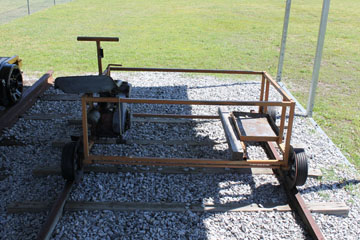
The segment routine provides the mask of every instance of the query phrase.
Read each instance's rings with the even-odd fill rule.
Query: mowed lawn
[[[54,1],[56,5],[57,4],[60,4],[65,3],[70,1],[72,0],[28,0],[30,1],[24,0],[1,0],[0,3],[0,24],[7,23],[17,18],[22,17],[28,15],[28,11],[32,14],[43,9],[48,8],[54,6]],[[28,5],[27,2],[29,2],[29,8],[28,10]]]
[[[13,21],[0,26],[0,56],[20,55],[23,60],[23,70],[27,73],[43,73],[50,69],[54,70],[56,75],[96,72],[95,43],[76,42],[76,36],[115,36],[121,38],[119,43],[102,43],[105,53],[104,63],[121,63],[125,66],[142,67],[210,68],[223,69],[265,70],[275,77],[277,68],[285,4],[285,1],[271,0],[266,1],[254,0],[195,0],[191,1],[179,0],[134,0],[130,1],[116,0],[75,0],[70,3],[59,5]],[[349,159],[360,169],[360,54],[360,1],[343,0],[331,2],[326,38],[319,84],[315,107],[314,118]],[[321,13],[322,1],[293,1],[283,76],[283,80],[292,92],[305,107],[307,102]]]

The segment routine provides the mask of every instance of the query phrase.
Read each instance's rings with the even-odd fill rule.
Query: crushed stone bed
[[[198,213],[188,210],[184,213],[139,211],[131,212],[115,212],[107,211],[88,211],[66,212],[56,227],[51,239],[252,239],[305,239],[309,238],[299,219],[290,212],[251,212]],[[61,176],[33,177],[32,170],[40,166],[52,166],[60,164],[61,150],[52,146],[52,141],[81,133],[81,127],[68,124],[68,120],[81,117],[81,105],[79,101],[45,101],[40,99],[26,114],[67,114],[58,119],[48,120],[29,120],[21,119],[10,129],[6,130],[0,138],[14,138],[22,142],[24,146],[0,146],[0,164],[1,174],[8,176],[0,182],[0,239],[34,239],[47,216],[47,212],[39,213],[7,214],[6,207],[9,203],[24,201],[54,201],[62,189],[65,182]],[[70,195],[71,201],[102,201],[147,202],[153,203],[166,202],[215,204],[240,203],[274,203],[286,201],[286,196],[275,176],[227,173],[221,174],[178,174],[138,173],[94,173],[86,174],[81,183],[75,186]],[[357,239],[360,234],[360,178],[354,167],[348,163],[331,142],[326,135],[317,131],[297,108],[293,127],[292,144],[304,144],[309,162],[309,168],[321,169],[324,175],[322,179],[309,178],[304,186],[298,188],[306,202],[318,202],[335,201],[344,202],[351,208],[347,217],[313,213],[314,218],[327,239]],[[125,139],[134,140],[188,140],[200,142],[205,141],[215,144],[203,145],[144,145],[132,144],[126,145],[96,144],[91,153],[111,155],[128,154],[136,156],[219,158],[228,159],[230,154],[223,129],[220,120],[194,120],[186,123],[165,123],[133,122],[130,130],[126,132]],[[133,85],[132,97],[139,98],[210,100],[259,100],[260,79],[241,81],[237,78],[209,75],[170,73],[146,73],[116,73],[112,78],[129,81]],[[217,114],[217,106],[146,105],[132,104],[132,112],[213,115]],[[265,152],[255,143],[249,146],[250,159],[266,159]],[[258,110],[254,107],[232,107],[228,109],[241,111]],[[271,88],[270,99],[281,100],[279,95]],[[58,90],[51,88],[45,94],[63,94]]]

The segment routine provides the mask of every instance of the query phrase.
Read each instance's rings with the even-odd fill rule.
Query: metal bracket
[[[104,52],[103,48],[100,48],[99,51],[99,56],[100,58],[104,58]]]

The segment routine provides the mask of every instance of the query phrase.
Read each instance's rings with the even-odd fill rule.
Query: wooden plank
[[[151,123],[181,123],[179,124],[186,123],[201,123],[209,121],[213,121],[214,120],[206,119],[200,119],[196,120],[190,119],[175,119],[167,118],[169,119],[163,118],[136,118],[138,117],[130,119],[132,122]],[[81,119],[69,119],[68,122],[69,124],[74,125],[81,125],[82,123]]]
[[[64,210],[69,211],[81,211],[85,210],[92,211],[96,210],[97,211],[107,210],[116,211],[155,211],[178,212],[185,212],[189,210],[195,212],[270,212],[274,211],[283,212],[288,212],[292,210],[288,204],[281,203],[255,204],[257,203],[245,204],[238,203],[224,204],[205,204],[197,203],[193,204],[183,203],[163,203],[165,202],[157,203],[135,202],[89,202],[83,201],[79,202],[69,201],[65,205]],[[311,212],[347,216],[349,212],[349,208],[345,203],[339,202],[317,202],[313,203],[306,203]],[[45,202],[36,202],[29,201],[25,202],[18,202],[12,203],[7,206],[7,212],[10,213],[37,212],[45,211],[49,209],[51,205]]]
[[[7,174],[0,174],[0,181],[2,181],[6,179],[9,175]]]
[[[218,109],[219,113],[225,134],[233,160],[242,160],[244,155],[244,151],[238,138],[233,130],[230,120],[230,112],[227,111],[221,108]]]
[[[211,146],[219,144],[223,144],[221,142],[203,141],[182,140],[176,140],[178,139],[172,140],[173,139],[165,140],[159,140],[133,139],[128,139],[130,140],[126,140],[126,144],[130,144],[149,145],[181,145],[200,146]]]
[[[182,124],[191,123],[196,123],[199,121],[195,121],[192,119],[175,119],[157,118],[132,118],[131,121],[133,122],[150,123],[178,123]],[[204,121],[205,120],[201,121],[204,122]]]
[[[30,115],[25,115],[21,116],[23,119],[28,120],[48,120],[59,119],[68,116],[70,116],[70,114],[34,114]]]
[[[325,214],[342,215],[348,215],[350,209],[345,203],[339,202],[314,202],[310,204],[306,204],[310,211],[313,212],[321,213]]]
[[[175,174],[226,174],[230,173],[241,174],[266,175],[272,175],[274,174],[272,170],[268,168],[241,169],[212,168],[208,168],[168,167],[159,167],[149,166],[145,168],[141,167],[116,166],[112,165],[106,165],[94,166],[90,165],[85,167],[84,172],[87,173],[91,172],[100,173],[120,173],[118,172],[126,173],[130,172],[145,173]],[[44,166],[45,167],[40,167],[33,170],[33,175],[39,177],[51,175],[61,175],[61,171],[59,166],[54,166],[50,167]],[[321,170],[317,169],[309,169],[308,176],[314,178],[318,178],[322,176]]]
[[[167,140],[156,140],[136,139],[130,139],[124,141],[126,142],[121,144],[128,144],[149,145],[186,145],[184,144],[191,146],[211,146],[219,144],[223,144],[220,142],[205,141],[199,142],[201,141],[181,140],[176,140],[178,139],[172,140],[173,139]],[[119,144],[118,140],[113,138],[108,138],[110,139],[101,139],[95,140],[95,144]],[[59,139],[52,142],[52,146],[55,147],[62,147],[71,139]]]
[[[80,119],[69,119],[68,122],[69,125],[81,125],[82,124],[82,120]]]
[[[76,94],[44,94],[40,99],[44,101],[80,101],[80,95]]]
[[[0,146],[22,146],[26,145],[25,143],[21,142],[18,140],[14,138],[4,138],[0,140]]]
[[[320,178],[322,177],[322,173],[320,169],[308,169],[308,177],[313,177]]]
[[[232,169],[210,168],[176,167],[157,167],[153,166],[143,167],[132,167],[122,166],[106,165],[94,166],[88,165],[90,166],[85,166],[84,171],[86,173],[94,172],[97,173],[130,173],[128,172],[137,173],[149,173],[172,174],[226,174],[230,173],[243,174],[251,174],[251,169]],[[33,170],[33,175],[38,177],[42,177],[50,175],[61,175],[61,169],[57,166],[51,167],[43,166],[45,167],[40,167]],[[255,171],[255,174],[272,174],[271,169],[260,169],[266,171]]]

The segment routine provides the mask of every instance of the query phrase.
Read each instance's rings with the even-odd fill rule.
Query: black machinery
[[[129,98],[132,85],[127,82],[119,80],[113,80],[110,76],[104,75],[91,75],[87,76],[80,76],[60,77],[55,80],[55,88],[61,89],[64,93],[85,94],[89,96],[95,96],[105,98]],[[87,110],[87,121],[91,126],[91,134],[94,138],[103,137],[114,137],[119,136],[120,138],[125,131],[130,128],[130,114],[127,103],[110,103],[101,102],[95,103]]]
[[[127,103],[119,103],[99,102],[94,102],[92,105],[83,107],[83,111],[87,113],[82,115],[86,117],[86,121],[89,125],[91,142],[101,137],[105,137],[118,138],[119,142],[122,142],[123,138],[122,137],[125,131],[130,128],[130,111]],[[113,80],[110,76],[102,75],[92,75],[88,76],[82,76],[60,77],[55,79],[55,88],[59,88],[66,93],[84,94],[82,98],[86,97],[117,98],[129,98],[131,89],[131,85],[127,82],[119,80]],[[83,141],[82,137],[72,137],[72,141],[67,143],[62,150],[61,161],[61,171],[64,178],[70,180],[76,180],[78,181],[82,174],[83,164],[81,160],[84,154],[83,147]]]
[[[78,94],[82,94],[82,99],[83,103],[82,114],[87,119],[82,119],[87,123],[84,132],[87,136],[87,124],[89,124],[90,136],[90,140],[93,141],[101,137],[105,137],[118,138],[118,142],[122,142],[124,132],[130,128],[131,119],[130,109],[127,103],[119,102],[115,103],[105,102],[95,102],[87,106],[83,99],[87,97],[99,97],[103,99],[112,98],[129,98],[131,90],[131,84],[125,81],[115,80],[108,74],[102,72],[102,67],[101,60],[104,56],[104,52],[100,46],[100,41],[119,41],[119,38],[78,37],[78,41],[96,41],[97,47],[99,71],[99,75],[75,76],[61,77],[55,78],[55,87],[66,93]],[[62,152],[61,167],[63,177],[68,180],[78,180],[81,175],[83,166],[82,160],[84,153],[82,136],[72,136],[72,141],[64,145]]]
[[[19,101],[22,95],[23,89],[23,79],[22,74],[20,69],[21,65],[21,60],[17,55],[12,57],[0,57],[0,106],[9,107],[13,105]]]
[[[95,102],[91,105],[87,107],[83,107],[83,111],[87,113],[82,115],[86,117],[86,121],[89,125],[91,142],[101,137],[113,137],[118,138],[119,142],[122,142],[122,137],[125,131],[130,128],[130,111],[127,103],[119,103],[99,102]],[[117,98],[129,98],[131,89],[131,85],[127,82],[119,80],[113,80],[110,76],[104,75],[92,75],[88,76],[80,76],[60,77],[55,80],[55,87],[60,89],[66,93],[84,94],[82,98],[86,97]],[[61,166],[63,178],[70,180],[79,180],[82,174],[83,162],[79,159],[82,159],[84,154],[83,147],[83,141],[82,137],[72,137],[72,141],[67,143],[62,150]]]

